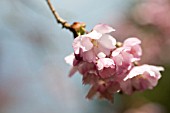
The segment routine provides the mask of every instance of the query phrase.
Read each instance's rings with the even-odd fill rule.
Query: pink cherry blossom
[[[113,60],[109,58],[100,58],[97,62],[97,64],[98,70],[102,70],[104,68],[108,68],[109,67],[114,68],[115,66],[115,64]]]
[[[139,61],[142,54],[142,50],[140,45],[141,43],[141,41],[137,38],[129,38],[125,40],[123,44],[123,47],[130,48],[126,51],[133,55],[133,57],[132,61]]]
[[[145,65],[137,66],[133,67],[132,69],[121,84],[121,89],[124,93],[129,94],[133,93],[135,91],[142,91],[147,89],[151,89],[156,86],[158,81],[161,77],[160,71],[164,71],[164,68],[163,67],[155,66],[144,64]]]
[[[126,77],[127,73],[131,68],[133,65],[132,60],[133,56],[127,52],[126,51],[130,48],[120,47],[113,51],[111,57],[115,63],[116,67],[115,78],[119,81],[123,80],[124,77]]]
[[[107,25],[103,24],[98,24],[100,25],[96,25],[92,31],[92,32],[89,33],[84,35],[78,36],[73,42],[73,48],[76,55],[78,54],[82,57],[84,61],[93,62],[95,62],[97,58],[98,53],[102,52],[107,55],[109,55],[112,49],[113,50],[115,48],[116,42],[115,38],[108,34],[107,33],[114,31],[114,29]]]
[[[86,97],[86,98],[90,99],[95,96],[96,92],[97,93],[101,94],[99,96],[99,98],[104,98],[110,100],[112,103],[113,101],[113,94],[119,92],[117,91],[121,88],[120,87],[119,83],[113,81],[105,82],[101,80],[99,80],[98,83],[93,85],[90,89]]]
[[[115,68],[115,64],[113,60],[109,58],[100,58],[97,62],[97,67],[99,74],[100,77],[103,78],[108,78],[115,75],[115,70],[116,72]]]
[[[73,40],[73,45],[74,53],[73,53],[65,58],[66,62],[72,66],[70,71],[69,76],[71,76],[78,71],[82,76],[83,85],[84,84],[92,85],[86,97],[90,99],[98,93],[100,98],[104,98],[113,101],[113,95],[118,92],[122,92],[124,94],[131,94],[136,91],[142,91],[147,89],[151,89],[156,86],[158,81],[161,77],[160,71],[162,71],[165,69],[162,67],[154,66],[145,64],[140,66],[135,66],[136,62],[140,61],[142,53],[141,45],[141,41],[137,38],[129,38],[124,41],[121,46],[117,46],[115,38],[108,34],[114,30],[113,28],[105,24],[99,24],[95,26],[91,32],[84,35],[79,36]]]
[[[140,66],[135,66],[130,72],[124,80],[126,80],[134,77],[145,73],[145,72],[149,73],[150,76],[155,77],[158,79],[160,79],[161,75],[159,71],[164,71],[164,68],[160,66],[156,66],[145,64],[144,64]]]

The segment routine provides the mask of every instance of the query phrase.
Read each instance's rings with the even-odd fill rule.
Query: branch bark
[[[78,35],[75,29],[71,27],[73,26],[71,25],[65,20],[59,16],[59,15],[53,6],[50,0],[46,0],[49,7],[55,18],[57,22],[58,23],[62,25],[62,27],[69,30],[73,33],[74,37],[74,38],[78,36]]]

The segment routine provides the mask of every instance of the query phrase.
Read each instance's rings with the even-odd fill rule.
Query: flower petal
[[[91,39],[100,39],[102,35],[102,34],[94,30],[93,31],[87,34],[86,34],[82,36],[87,37]]]
[[[98,58],[105,58],[106,56],[107,55],[102,52],[100,52],[97,54]]]
[[[141,40],[140,40],[137,38],[129,38],[124,41],[123,46],[132,46],[136,45],[141,44]]]
[[[116,30],[106,24],[99,24],[97,25],[92,29],[95,30],[98,32],[103,34],[113,32],[111,31],[115,31]]]
[[[121,91],[124,93],[129,95],[132,94],[133,91],[132,86],[131,80],[128,80],[124,81],[120,83]]]
[[[75,67],[72,67],[69,73],[69,77],[71,77],[76,73],[78,69],[77,70],[77,66],[73,66]]]
[[[100,44],[98,44],[98,47],[94,47],[94,52],[97,54],[101,52],[102,52],[107,56],[109,56],[111,51],[111,50],[105,47],[104,47]]]
[[[71,54],[65,57],[65,59],[66,63],[71,64],[69,65],[73,66],[73,62],[75,58],[74,53]]]
[[[97,64],[98,70],[102,70],[104,67],[108,68],[109,67],[113,68],[115,64],[113,60],[109,58],[100,58],[97,62]]]
[[[86,37],[82,37],[81,43],[81,47],[83,51],[83,52],[88,51],[91,49],[92,49],[93,45],[90,40],[90,39]]]
[[[109,49],[113,49],[117,47],[115,46],[116,44],[116,39],[114,38],[110,35],[104,34],[105,35],[101,35],[103,36],[98,40],[101,45]]]
[[[111,56],[114,57],[119,55],[123,50],[123,48],[121,47],[116,49],[112,52]]]
[[[112,78],[115,73],[115,69],[108,67],[110,68],[104,68],[103,70],[99,70],[99,73],[100,77],[104,78],[108,78],[112,76]]]
[[[162,76],[161,75],[159,71],[163,71],[164,69],[164,68],[159,66],[155,66],[144,64],[145,65],[137,66],[133,67],[131,71],[129,73],[124,79],[125,80],[130,79],[136,76],[141,75],[142,75],[147,72],[147,74],[148,72],[150,76],[155,77],[158,79]]]
[[[96,60],[96,57],[93,51],[94,50],[90,50],[83,53],[83,60],[88,62],[92,62]]]
[[[81,36],[77,37],[76,37],[73,42],[72,47],[73,45],[74,52],[75,54],[79,54],[81,46]]]

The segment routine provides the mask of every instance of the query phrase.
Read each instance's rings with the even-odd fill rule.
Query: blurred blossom
[[[122,113],[166,113],[165,110],[161,105],[153,103],[149,103],[142,105],[142,106],[137,108],[129,109]]]
[[[139,24],[143,25],[152,24],[158,26],[160,28],[164,29],[169,27],[170,26],[169,24],[169,20],[170,14],[168,13],[167,13],[170,9],[170,4],[168,0],[144,0],[144,1],[137,5],[136,4],[133,14],[135,22],[136,20]]]
[[[137,23],[138,24],[144,26],[150,25],[155,27],[156,28],[152,28],[157,30],[158,35],[151,31],[154,35],[155,34],[152,39],[155,43],[155,44],[148,44],[151,42],[147,40],[149,40],[149,36],[145,36],[148,37],[145,42],[149,42],[149,43],[145,43],[144,47],[150,45],[150,46],[146,48],[150,49],[150,52],[154,53],[155,51],[155,55],[153,56],[159,56],[160,60],[166,62],[166,61],[170,61],[170,59],[167,59],[167,56],[170,56],[168,48],[170,47],[169,39],[170,31],[170,25],[169,21],[170,15],[169,11],[170,9],[170,2],[167,0],[144,0],[144,1],[137,5],[136,6],[134,9],[133,15],[132,17]],[[162,48],[162,50],[160,49],[158,48]],[[147,54],[146,52],[146,56],[147,58]]]
[[[169,51],[170,45],[170,37],[169,39],[170,31],[170,25],[169,21],[170,15],[169,11],[170,9],[170,2],[167,0],[142,0],[132,7],[132,9],[127,18],[119,22],[122,24],[117,25],[118,29],[117,27],[119,33],[117,33],[116,37],[123,37],[136,36],[138,37],[144,42],[142,46],[144,49],[142,62],[147,62],[160,64],[163,63],[167,63],[167,65],[170,61],[170,55]]]
[[[167,70],[169,70],[170,62],[170,54],[169,50],[170,46],[170,21],[169,23],[170,15],[170,1],[168,0],[137,0],[139,1],[132,5],[130,9],[125,16],[124,19],[122,19],[117,23],[115,28],[117,32],[113,33],[113,34],[116,39],[121,41],[128,37],[134,36],[137,37],[142,41],[143,55],[141,59],[140,63],[146,63],[166,65]],[[130,99],[129,100],[133,101],[132,104],[135,100],[137,104],[138,102],[135,98],[138,96],[146,97],[149,100],[160,102],[162,106],[166,106],[165,110],[166,109],[170,110],[169,103],[169,99],[167,95],[169,95],[170,88],[165,86],[169,86],[169,71],[165,71],[162,78],[161,78],[159,86],[151,93],[150,91],[140,94],[136,94],[135,93],[134,100]],[[137,111],[139,112],[132,110],[136,113],[146,113],[143,111]],[[132,103],[127,102],[128,104],[126,105],[130,105]],[[131,111],[127,112],[130,113],[134,113]],[[165,112],[161,112],[159,113],[163,113]],[[156,110],[155,113],[157,113]]]

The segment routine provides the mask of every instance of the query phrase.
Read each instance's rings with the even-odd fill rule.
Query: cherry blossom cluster
[[[115,30],[111,27],[105,24],[99,24],[94,27],[92,31],[86,34],[78,36],[74,39],[73,44],[74,53],[70,55],[65,58],[66,62],[72,65],[69,76],[71,76],[77,71],[82,74],[82,78],[83,84],[88,84],[92,86],[88,93],[86,97],[90,99],[97,94],[100,98],[104,98],[113,101],[113,95],[118,92],[125,94],[131,94],[137,91],[142,91],[147,89],[151,89],[156,86],[158,81],[161,77],[160,71],[164,71],[164,68],[159,66],[154,66],[146,64],[142,65],[137,65],[141,58],[142,50],[140,45],[141,41],[137,38],[132,37],[127,39],[122,43],[117,42],[116,39],[109,34]]]

